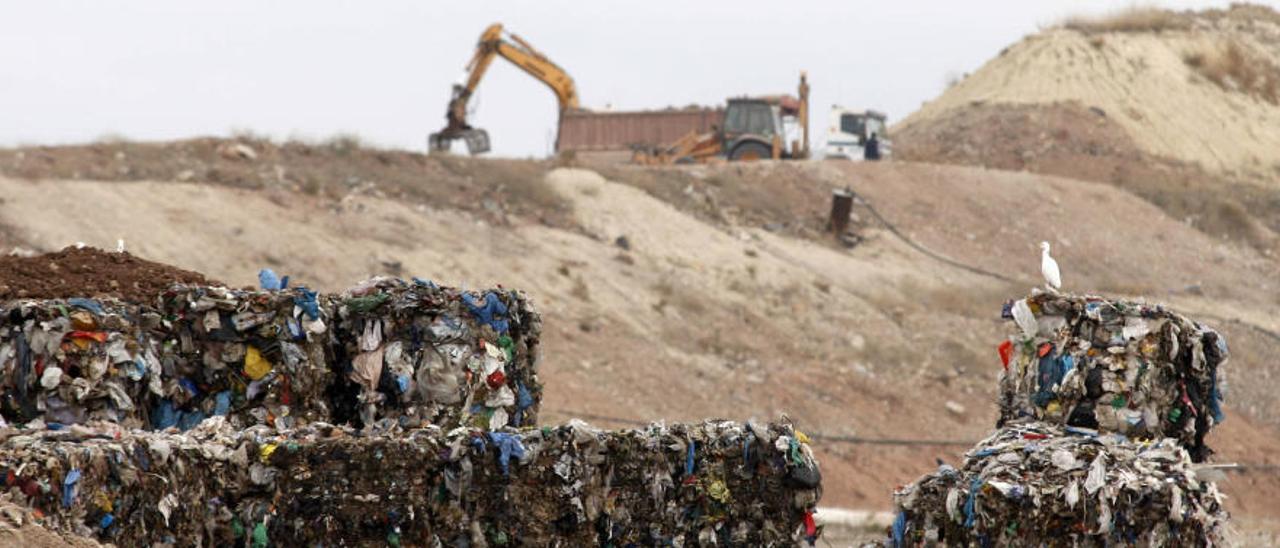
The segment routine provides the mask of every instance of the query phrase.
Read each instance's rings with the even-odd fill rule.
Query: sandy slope
[[[166,182],[120,183],[0,180],[0,221],[33,247],[49,250],[77,240],[112,248],[119,237],[137,254],[249,285],[266,265],[318,287],[336,289],[374,273],[392,272],[474,287],[498,283],[529,290],[546,317],[545,377],[548,421],[586,413],[630,419],[770,418],[785,412],[810,431],[839,435],[974,440],[993,423],[994,347],[1002,336],[998,306],[1027,285],[1010,286],[929,260],[880,229],[868,230],[865,244],[848,251],[747,226],[725,228],[703,222],[633,187],[604,180],[591,171],[557,170],[548,177],[549,188],[568,200],[580,230],[563,230],[516,219],[510,227],[487,224],[471,214],[355,194],[336,202],[302,194]],[[959,260],[1034,281],[1036,241],[1054,241],[1070,287],[1128,287],[1188,307],[1218,305],[1220,312],[1278,327],[1273,310],[1280,296],[1272,277],[1276,264],[1248,250],[1221,245],[1128,194],[1107,186],[1026,174],[912,164],[812,165],[800,171],[818,197],[849,181],[912,237]],[[829,504],[886,508],[890,489],[933,467],[935,457],[955,462],[960,447],[900,447],[825,443],[821,447]],[[1276,375],[1275,344],[1226,326],[1238,358],[1231,366],[1234,393],[1244,402],[1219,436],[1225,460],[1280,463],[1275,417],[1280,416],[1280,400],[1251,378]],[[1266,498],[1280,492],[1274,474],[1248,477],[1247,489],[1231,491],[1235,507],[1252,515],[1276,516]],[[765,163],[740,172],[769,181],[776,166]],[[1189,284],[1200,284],[1200,296],[1181,291]],[[946,410],[947,401],[963,404],[960,413]],[[614,243],[626,235],[629,252]]]
[[[1187,31],[1085,34],[1068,29],[1053,29],[1028,37],[1002,52],[983,67],[902,121],[898,129],[944,116],[947,111],[964,108],[975,103],[1045,104],[1073,101],[1102,109],[1111,119],[1122,125],[1141,148],[1152,154],[1200,164],[1211,170],[1253,176],[1276,183],[1280,162],[1280,106],[1245,93],[1227,91],[1202,77],[1183,60],[1190,53],[1213,51],[1232,40],[1274,62],[1280,58],[1280,20],[1253,18],[1245,24],[1236,19],[1225,18],[1214,21],[1203,20]]]

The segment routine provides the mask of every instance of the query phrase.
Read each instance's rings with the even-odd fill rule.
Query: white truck
[[[824,156],[828,159],[846,159],[856,161],[865,160],[865,144],[872,134],[876,135],[879,145],[881,159],[888,159],[891,155],[892,145],[887,133],[887,118],[885,114],[874,110],[857,111],[845,108],[834,104],[829,117],[830,122],[826,137]]]

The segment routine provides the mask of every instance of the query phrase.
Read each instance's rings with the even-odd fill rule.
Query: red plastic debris
[[[1012,357],[1013,349],[1013,345],[1011,341],[1006,339],[998,347],[998,351],[1005,371],[1007,372]]]
[[[105,332],[73,331],[72,331],[67,335],[72,338],[89,339],[105,344],[109,335]]]
[[[486,377],[486,382],[491,389],[496,389],[504,384],[505,384],[505,375],[501,369],[495,371]]]

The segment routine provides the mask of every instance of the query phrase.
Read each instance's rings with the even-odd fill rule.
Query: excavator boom
[[[483,129],[473,128],[467,123],[467,105],[495,57],[502,57],[549,87],[558,99],[560,113],[580,107],[574,81],[567,73],[519,36],[505,32],[501,24],[493,24],[483,32],[471,60],[467,65],[468,77],[464,84],[455,85],[446,113],[447,124],[445,128],[429,136],[429,148],[433,151],[448,151],[453,141],[457,139],[463,139],[472,155],[489,151],[488,134]]]

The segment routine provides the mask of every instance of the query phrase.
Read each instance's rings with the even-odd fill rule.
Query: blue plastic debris
[[[294,301],[295,305],[299,307],[310,320],[315,320],[319,319],[319,307],[317,299],[317,292],[311,291],[304,286],[299,286],[295,294]]]
[[[518,409],[522,411],[530,407],[534,404],[534,400],[530,392],[523,383],[517,382],[517,403]]]
[[[232,394],[230,390],[224,390],[224,391],[217,393],[215,397],[215,403],[214,416],[224,416],[228,414],[230,410]]]
[[[261,289],[275,291],[287,288],[289,276],[280,277],[271,269],[265,268],[260,271],[258,275]]]
[[[694,472],[695,462],[696,446],[697,442],[692,440],[688,443],[685,467],[685,476],[692,476]]]
[[[85,298],[72,298],[67,299],[67,303],[75,307],[88,310],[96,315],[100,315],[105,314],[101,304],[96,300]]]
[[[188,378],[184,378],[179,379],[178,384],[192,397],[200,396],[201,392],[195,382]]]
[[[177,425],[179,417],[178,413],[171,400],[165,399],[159,402],[153,411],[151,416],[153,429],[162,430]]]
[[[206,418],[207,418],[204,412],[199,410],[180,412],[177,426],[181,431],[185,431],[195,427]]]
[[[494,292],[490,291],[483,296],[483,303],[465,292],[462,296],[464,302],[479,322],[489,325],[499,334],[505,334],[509,328],[509,324],[506,318],[509,309]]]
[[[906,513],[900,511],[895,518],[892,527],[892,536],[894,548],[900,548],[905,546],[906,518]]]
[[[499,451],[499,464],[504,476],[509,476],[509,463],[512,456],[521,459],[525,457],[525,450],[519,436],[513,434],[498,432],[490,432],[489,436],[494,445],[498,447]]]
[[[981,478],[974,478],[971,483],[967,499],[964,506],[965,517],[964,528],[973,528],[976,517],[975,509],[977,492],[983,481]]]
[[[63,481],[62,502],[63,506],[67,508],[71,507],[75,499],[77,489],[77,485],[81,477],[81,470],[77,468],[69,471]]]

